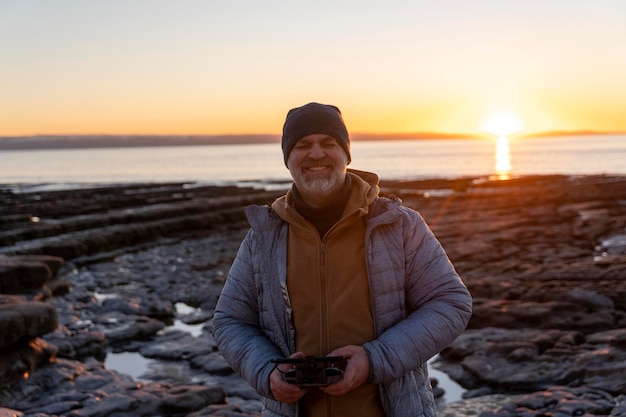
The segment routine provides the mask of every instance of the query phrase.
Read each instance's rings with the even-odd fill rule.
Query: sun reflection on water
[[[506,136],[501,136],[497,138],[496,146],[495,159],[495,169],[496,177],[501,180],[505,180],[509,179],[512,171],[512,167],[510,151],[509,144],[509,138]]]

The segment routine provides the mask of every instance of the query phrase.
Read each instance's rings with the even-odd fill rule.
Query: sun
[[[488,114],[485,118],[481,126],[482,130],[498,136],[507,136],[520,131],[522,128],[522,121],[513,113],[505,110],[501,110]]]

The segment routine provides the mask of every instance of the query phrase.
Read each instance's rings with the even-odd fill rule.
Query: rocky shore
[[[35,186],[0,185],[0,416],[253,416],[261,410],[259,396],[226,365],[211,338],[211,316],[227,271],[247,227],[241,207],[270,202],[283,191],[179,183],[175,184],[121,184],[90,186],[39,185]],[[441,416],[626,416],[626,176],[591,176],[573,177],[556,175],[518,178],[504,181],[471,178],[381,182],[382,191],[400,196],[407,205],[420,211],[437,235],[474,297],[474,314],[466,332],[439,356],[433,366],[444,372],[466,389],[463,402],[447,403],[442,395]],[[112,369],[110,359],[119,355],[128,357],[127,369]],[[129,375],[134,361],[147,364],[139,377]]]

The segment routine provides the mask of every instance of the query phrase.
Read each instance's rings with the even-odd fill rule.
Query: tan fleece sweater
[[[352,177],[352,191],[342,217],[326,234],[322,240],[314,226],[297,213],[293,206],[293,197],[291,192],[271,205],[279,216],[289,223],[287,285],[293,311],[293,321],[296,334],[296,350],[309,355],[325,356],[335,349],[347,345],[361,345],[375,338],[365,257],[365,216],[369,205],[378,194],[378,185],[368,183],[356,175],[349,173]],[[343,396],[329,396],[315,388],[310,389],[301,402],[303,415],[308,417],[341,416],[379,417],[384,415],[380,403],[377,386],[365,385]]]

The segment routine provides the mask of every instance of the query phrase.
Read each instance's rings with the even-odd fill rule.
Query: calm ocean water
[[[289,173],[283,163],[280,145],[276,143],[249,145],[224,145],[82,149],[0,151],[0,183],[99,183],[189,181],[216,184],[226,184],[251,181],[289,181]],[[385,179],[507,175],[511,176],[535,174],[596,174],[601,173],[626,174],[626,134],[501,140],[460,139],[456,140],[352,141],[352,168],[375,172]]]

